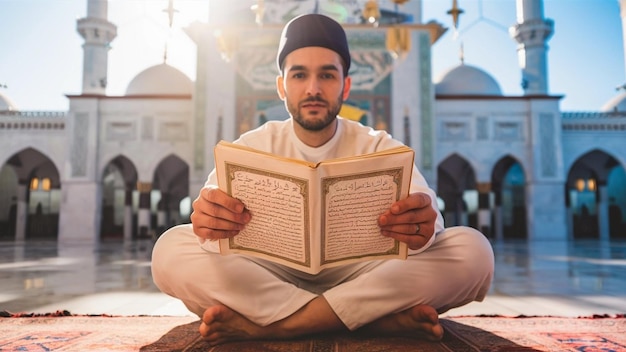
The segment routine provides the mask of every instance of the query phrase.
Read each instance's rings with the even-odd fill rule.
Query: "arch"
[[[15,237],[16,222],[18,182],[18,178],[14,168],[9,165],[2,165],[0,168],[0,240],[13,240]]]
[[[136,168],[131,160],[127,157],[121,154],[112,159],[111,160],[108,165],[112,165],[116,167],[120,172],[126,185],[127,185],[133,188],[138,179],[138,173]]]
[[[152,189],[153,193],[151,201],[151,226],[159,235],[171,226],[189,221],[189,214],[181,214],[180,204],[183,200],[189,197],[189,166],[183,159],[178,156],[172,154],[167,156],[160,162],[155,170],[153,177],[153,185]]]
[[[452,154],[440,163],[437,169],[437,191],[439,196],[445,205],[444,216],[446,219],[447,226],[458,225],[467,225],[477,228],[477,208],[478,204],[476,186],[476,180],[475,171],[467,160],[457,154]]]
[[[606,239],[616,236],[622,236],[625,222],[623,215],[626,211],[626,176],[624,176],[624,168],[617,159],[610,154],[600,149],[594,149],[582,155],[574,162],[569,170],[565,186],[566,204],[568,211],[568,221],[574,238],[599,238]]]
[[[133,200],[136,199],[137,170],[133,163],[126,156],[118,155],[107,163],[102,172],[102,198],[100,236],[101,239],[130,239],[135,236],[136,208],[133,204]]]
[[[522,238],[528,238],[527,225],[527,215],[525,191],[526,181],[525,171],[521,163],[514,156],[508,155],[500,159],[494,166],[491,179],[491,190],[494,196],[494,209],[492,222],[494,224],[496,239]]]
[[[58,236],[59,215],[61,195],[61,189],[60,175],[55,165],[49,157],[34,148],[28,147],[12,155],[0,170],[3,181],[0,185],[0,193],[10,195],[11,199],[6,207],[4,216],[0,213],[0,222],[4,217],[9,225],[4,236],[9,239],[20,240],[36,239],[41,240],[56,240]]]

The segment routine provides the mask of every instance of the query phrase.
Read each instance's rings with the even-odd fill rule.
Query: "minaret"
[[[622,23],[623,41],[623,48],[624,52],[625,64],[626,66],[626,0],[618,0],[619,2],[620,11],[620,15]],[[623,82],[625,83],[619,87],[626,90],[626,82]]]
[[[518,56],[522,73],[522,80],[521,84],[524,91],[524,95],[548,95],[547,54],[547,42],[553,33],[554,23],[551,19],[545,19],[543,13],[543,0],[516,0],[517,14],[517,24],[510,28],[510,34],[518,43]]]
[[[110,44],[116,36],[116,26],[107,20],[107,14],[108,0],[88,0],[87,11],[87,17],[77,20],[77,30],[81,36],[86,40],[83,46],[83,77],[82,94],[94,94],[105,95],[107,83],[108,55]]]

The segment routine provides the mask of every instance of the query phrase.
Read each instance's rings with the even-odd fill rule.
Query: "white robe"
[[[194,235],[190,224],[173,227],[160,236],[153,250],[152,271],[154,281],[161,291],[179,299],[193,312],[201,317],[207,307],[220,303],[226,305],[255,323],[264,326],[288,317],[317,296],[322,294],[333,310],[351,331],[388,314],[402,311],[418,304],[428,304],[440,312],[484,298],[489,288],[493,274],[493,252],[490,244],[481,233],[468,227],[457,227],[444,229],[443,218],[438,210],[435,193],[430,189],[421,173],[414,167],[410,193],[421,192],[429,194],[438,216],[435,225],[435,234],[427,244],[418,250],[410,250],[408,260],[372,261],[327,269],[314,276],[263,260],[240,255],[220,256],[217,242],[203,241]],[[315,162],[323,160],[375,152],[402,145],[385,132],[374,130],[357,123],[339,118],[338,128],[332,139],[321,147],[313,148],[302,143],[293,132],[292,120],[270,122],[243,135],[235,142],[278,155]],[[217,185],[214,171],[208,176],[207,185]]]

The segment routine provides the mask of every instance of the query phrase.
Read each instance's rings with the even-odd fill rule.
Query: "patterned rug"
[[[360,337],[349,334],[327,335],[288,341],[260,341],[232,343],[211,347],[198,336],[199,321],[194,317],[170,317],[74,316],[65,311],[46,315],[23,315],[17,316],[0,312],[0,335],[0,351],[170,351],[255,352],[334,352],[445,351],[449,352],[480,351],[486,352],[519,351],[626,351],[626,319],[624,315],[612,316],[598,316],[586,318],[478,316],[466,317],[448,317],[441,320],[445,330],[443,341],[435,343],[409,338],[394,338]]]

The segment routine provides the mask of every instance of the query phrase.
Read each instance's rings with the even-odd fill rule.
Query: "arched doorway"
[[[584,238],[594,238],[609,239],[624,233],[623,228],[625,222],[624,217],[626,210],[626,178],[623,166],[612,156],[602,150],[593,150],[581,156],[572,166],[568,174],[566,186],[566,204],[568,208],[568,219],[573,237],[577,239]]]
[[[495,204],[493,222],[497,239],[506,239],[513,238],[517,239],[528,238],[527,225],[525,187],[525,178],[524,171],[521,164],[511,156],[507,156],[499,161],[495,166],[492,175],[492,190],[495,196]]]
[[[136,220],[137,198],[135,186],[138,178],[136,169],[132,162],[124,156],[117,156],[108,163],[103,172],[102,183],[102,210],[100,234],[100,239],[131,239],[136,237]]]
[[[32,148],[27,148],[10,157],[7,162],[0,170],[0,188],[3,198],[8,198],[8,202],[0,208],[0,221],[4,220],[8,225],[2,235],[3,238],[11,240],[26,240],[30,239],[47,240],[56,240],[58,236],[58,228],[61,194],[59,173],[53,162],[42,153]]]
[[[189,212],[181,210],[181,202],[189,198],[189,166],[180,158],[174,155],[169,155],[161,161],[155,171],[153,179],[153,188],[151,196],[151,200],[152,228],[155,229],[157,235],[159,235],[172,226],[177,224],[189,222]]]
[[[476,180],[475,173],[470,164],[456,153],[447,158],[438,166],[437,183],[437,192],[445,205],[443,213],[447,226],[462,225],[477,228],[478,224],[477,214],[478,212],[478,193],[476,189]]]
[[[13,167],[5,164],[0,169],[0,240],[14,240],[15,238],[16,223],[17,217],[17,193],[18,177]]]

